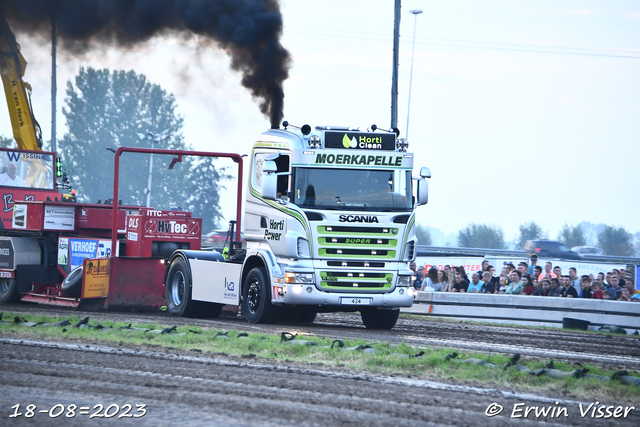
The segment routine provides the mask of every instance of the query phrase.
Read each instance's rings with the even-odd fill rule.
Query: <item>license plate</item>
[[[345,305],[371,305],[372,298],[341,298],[340,300],[340,304]]]

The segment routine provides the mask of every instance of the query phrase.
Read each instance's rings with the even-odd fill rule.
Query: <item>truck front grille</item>
[[[379,250],[359,249],[340,249],[322,248],[318,250],[321,257],[345,257],[368,258],[375,257],[383,259],[391,258],[391,259],[395,257],[396,251]]]
[[[399,228],[387,227],[339,226],[318,226],[317,230],[319,235],[318,240],[318,252],[320,257],[327,258],[366,259],[377,260],[390,259],[395,259],[397,254],[398,241],[397,237],[399,232]]]
[[[377,291],[389,289],[391,288],[394,276],[394,273],[376,272],[352,271],[321,271],[320,276],[321,280],[320,284],[323,289],[328,290],[334,290],[358,292],[365,292],[368,290],[375,290]]]
[[[385,262],[355,261],[327,261],[327,266],[332,267],[348,267],[369,268],[385,268]]]

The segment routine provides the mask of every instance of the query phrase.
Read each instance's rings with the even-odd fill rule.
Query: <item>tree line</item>
[[[150,147],[150,139],[140,137],[151,132],[167,135],[159,144],[154,144],[154,148],[185,150],[192,150],[192,146],[185,142],[182,132],[184,119],[176,113],[176,98],[156,84],[149,83],[145,76],[132,71],[85,68],[81,68],[73,83],[67,82],[65,94],[65,104],[62,110],[69,131],[58,141],[58,155],[63,161],[63,167],[77,193],[78,202],[93,203],[104,203],[113,196],[114,151],[120,147]],[[211,158],[184,157],[169,170],[173,156],[154,155],[151,191],[151,206],[157,209],[179,208],[190,212],[203,220],[203,234],[218,227],[217,222],[223,217],[219,204],[220,181],[228,176],[224,168],[215,167]],[[150,158],[149,154],[125,153],[120,160],[119,198],[124,206],[146,206]],[[0,147],[16,147],[13,138],[0,137]],[[50,144],[48,140],[43,150],[49,150]]]
[[[145,76],[132,71],[82,68],[75,78],[75,84],[67,82],[65,104],[62,110],[69,130],[59,142],[59,151],[72,184],[77,191],[79,201],[95,203],[112,197],[114,166],[114,155],[112,151],[120,147],[136,147],[149,148],[152,142],[144,136],[150,132],[167,135],[160,143],[154,143],[154,148],[184,150],[191,150],[192,146],[185,142],[182,132],[184,121],[176,112],[177,105],[174,95],[166,92],[159,85],[148,82]],[[169,209],[176,208],[188,211],[203,219],[203,234],[214,229],[222,215],[219,205],[219,181],[226,176],[224,171],[215,167],[210,158],[184,157],[169,170],[173,157],[154,155],[151,191],[151,206],[157,209]],[[146,205],[150,158],[149,154],[125,153],[120,160],[120,178],[119,197],[123,205],[140,206]]]
[[[72,188],[76,190],[78,202],[91,203],[104,203],[113,197],[114,151],[120,147],[150,147],[150,140],[145,137],[150,132],[167,135],[159,144],[154,144],[154,148],[184,150],[193,150],[192,146],[184,141],[182,131],[184,119],[176,113],[177,104],[174,95],[166,92],[159,85],[148,82],[146,76],[130,71],[86,68],[81,68],[73,82],[67,81],[65,93],[65,103],[62,109],[68,130],[58,142],[58,155],[63,161],[63,168],[69,177]],[[184,157],[169,170],[173,156],[154,155],[151,191],[151,206],[157,209],[167,209],[177,208],[192,212],[195,217],[202,218],[203,234],[218,227],[218,221],[223,218],[219,203],[220,180],[228,177],[224,168],[216,168],[211,158]],[[124,206],[146,206],[150,158],[149,154],[125,153],[120,160],[119,198]],[[14,139],[0,136],[0,147],[15,147]],[[43,150],[50,151],[50,141],[46,141]]]

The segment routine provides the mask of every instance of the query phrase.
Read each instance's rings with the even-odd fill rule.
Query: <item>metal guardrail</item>
[[[526,252],[522,251],[501,250],[495,249],[472,248],[456,247],[441,247],[418,245],[417,248],[417,256],[475,256],[499,256],[512,257],[527,258]]]
[[[519,258],[526,259],[529,255],[524,251],[493,249],[454,247],[441,247],[417,245],[417,256],[493,256]],[[583,256],[579,261],[589,261],[603,263],[627,264],[640,265],[640,258],[634,257],[620,257],[603,255],[605,256]],[[555,257],[541,257],[546,259]],[[569,261],[577,261],[575,260],[566,260]]]
[[[628,329],[640,330],[640,303],[572,298],[526,296],[516,295],[434,292],[418,292],[412,307],[402,309],[401,312],[439,317],[449,317],[473,319],[481,319],[543,323],[563,323],[564,318],[578,319],[588,321],[593,326],[613,325]]]
[[[631,265],[640,265],[640,258],[632,257],[619,257],[603,255],[602,256],[590,255],[589,256],[585,255],[581,260],[590,261],[604,263],[615,263]]]

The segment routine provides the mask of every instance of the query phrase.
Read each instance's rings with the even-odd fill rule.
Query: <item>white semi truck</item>
[[[284,129],[271,129],[261,134],[253,147],[245,193],[244,237],[246,248],[232,240],[228,255],[207,251],[176,250],[166,261],[165,285],[168,312],[177,316],[218,316],[223,305],[240,305],[242,314],[250,323],[271,323],[281,319],[312,323],[318,312],[359,311],[366,328],[391,329],[397,321],[400,307],[410,307],[413,302],[412,273],[407,264],[416,258],[415,207],[427,203],[429,168],[421,168],[419,177],[412,177],[414,157],[408,150],[408,143],[394,132],[380,130],[373,126],[365,132],[344,127],[296,127],[284,122]]]

